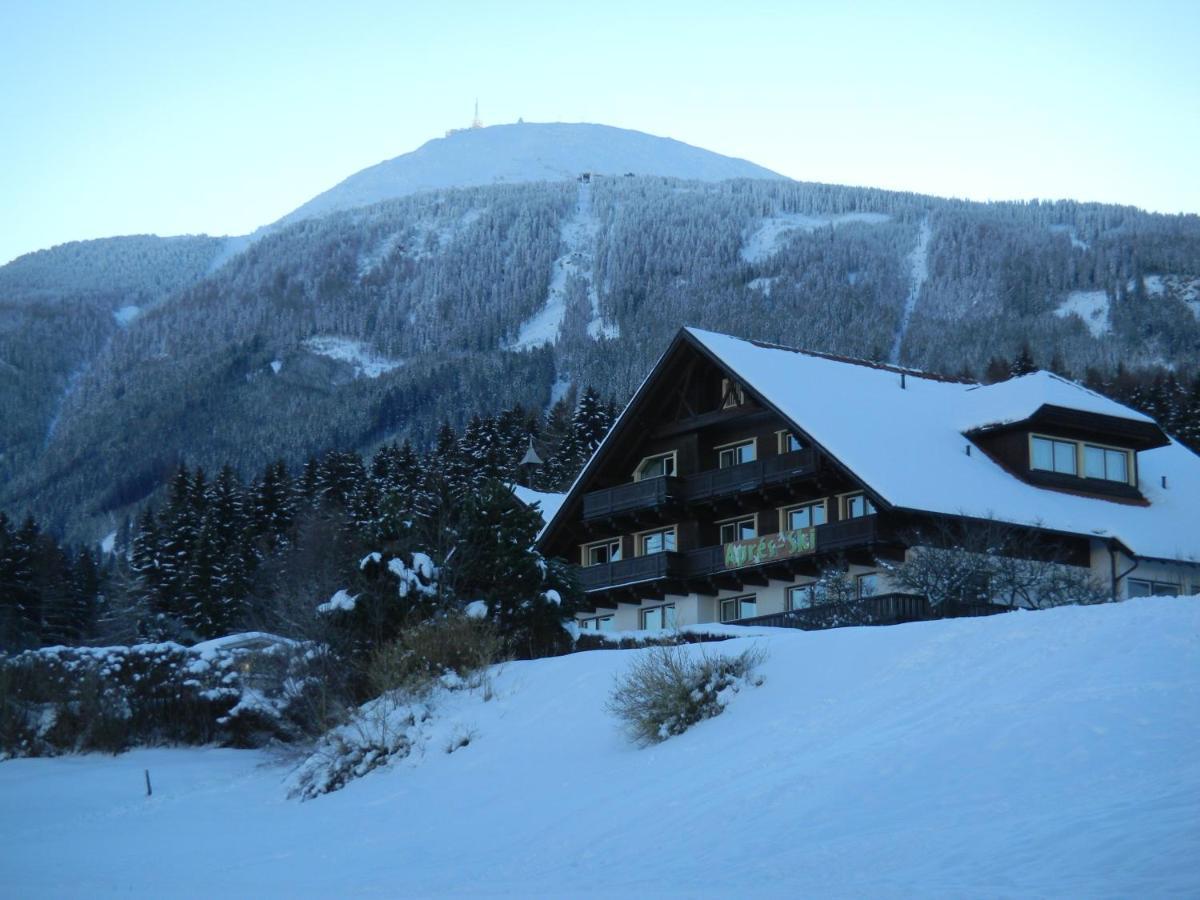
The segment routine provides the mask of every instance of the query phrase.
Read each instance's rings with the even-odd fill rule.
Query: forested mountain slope
[[[1200,355],[1200,217],[1150,215],[1131,208],[1074,203],[980,204],[874,190],[759,179],[707,182],[623,176],[427,192],[297,223],[266,235],[217,269],[117,330],[92,365],[52,403],[11,388],[26,366],[3,353],[4,400],[20,413],[13,446],[45,446],[36,454],[7,455],[0,465],[0,508],[61,524],[72,516],[108,531],[110,518],[148,494],[181,459],[213,469],[227,462],[252,472],[279,455],[295,463],[329,447],[363,448],[393,437],[425,442],[443,418],[460,425],[473,413],[518,403],[541,409],[562,383],[591,384],[607,397],[626,398],[682,323],[856,357],[893,358],[918,367],[979,374],[994,356],[1013,358],[1027,343],[1035,361],[1082,375],[1085,369],[1167,365],[1189,378]],[[52,336],[24,329],[28,346],[52,346]]]
[[[51,439],[62,401],[113,336],[148,308],[201,279],[210,269],[225,245],[224,239],[205,237],[162,238],[151,236],[131,236],[65,244],[21,257],[0,268],[0,482],[33,464],[39,451]]]

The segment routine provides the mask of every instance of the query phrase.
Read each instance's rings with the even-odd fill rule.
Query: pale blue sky
[[[1068,197],[1126,203],[1166,212],[1200,212],[1200,2],[901,3],[701,2],[634,3],[302,2],[73,2],[0,0],[0,261],[63,241],[129,233],[245,233],[276,218],[361,168],[406,152],[468,120],[477,95],[485,124],[515,121],[590,121],[647,131],[757,162],[794,178],[984,199]]]

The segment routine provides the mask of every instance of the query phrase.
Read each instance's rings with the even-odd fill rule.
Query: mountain
[[[1151,597],[1120,603],[885,627],[816,631],[737,628],[735,640],[682,647],[689,657],[732,655],[753,646],[765,654],[761,684],[725,692],[724,712],[647,749],[633,746],[603,707],[616,679],[649,651],[607,650],[505,664],[489,671],[485,688],[438,692],[423,699],[426,713],[390,731],[371,719],[357,740],[412,752],[314,801],[287,800],[285,782],[295,763],[265,752],[204,747],[9,760],[0,765],[0,792],[13,812],[0,818],[0,863],[13,896],[242,896],[733,897],[1195,896],[1200,725],[1195,698],[1200,669],[1200,598]],[[153,798],[141,797],[143,772],[153,781]]]
[[[1137,368],[1154,369],[1161,380],[1158,416],[1175,415],[1200,371],[1200,217],[1152,215],[1128,207],[1070,202],[985,204],[768,177],[698,180],[685,163],[701,152],[670,141],[595,126],[561,126],[576,135],[598,135],[588,169],[619,142],[679,149],[680,173],[577,179],[569,167],[559,179],[426,190],[261,231],[256,240],[128,238],[74,245],[21,258],[0,271],[0,509],[16,517],[28,512],[77,538],[98,539],[155,492],[180,459],[213,471],[228,462],[247,476],[278,457],[295,466],[332,447],[369,449],[393,438],[429,442],[441,420],[461,427],[473,414],[518,404],[540,410],[571,385],[590,385],[618,401],[629,396],[680,325],[947,372],[981,374],[995,356],[1012,360],[1027,346],[1034,363],[1105,381]],[[559,127],[515,125],[456,134],[421,148],[440,172],[518,170],[488,150],[492,135]]]
[[[360,171],[281,218],[273,227],[421,192],[448,188],[573,179],[585,172],[619,177],[629,172],[639,176],[656,175],[708,182],[739,178],[783,178],[777,173],[743,160],[727,157],[674,140],[636,131],[595,124],[543,123],[521,123],[452,131],[443,138],[431,140],[418,149]]]

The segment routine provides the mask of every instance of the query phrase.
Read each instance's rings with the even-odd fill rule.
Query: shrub
[[[0,755],[33,756],[94,750],[118,752],[136,744],[217,742],[240,746],[257,746],[271,740],[291,740],[324,730],[329,722],[309,714],[314,692],[323,684],[316,667],[321,654],[309,645],[279,645],[256,650],[215,647],[186,648],[172,642],[112,647],[52,647],[0,659]]]
[[[456,613],[428,621],[404,631],[398,639],[380,648],[373,653],[368,664],[368,680],[375,696],[396,690],[415,695],[423,694],[448,671],[465,679],[506,658],[505,643],[493,622]]]
[[[762,677],[752,674],[765,657],[759,648],[752,647],[735,656],[692,654],[677,646],[662,646],[639,655],[629,670],[618,678],[605,709],[622,721],[632,739],[643,746],[660,742],[673,735],[681,734],[694,724],[719,714],[734,693],[747,684],[756,686],[762,683]]]

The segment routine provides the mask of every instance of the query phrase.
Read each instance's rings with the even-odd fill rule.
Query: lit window
[[[750,517],[743,519],[722,523],[720,527],[720,544],[732,543],[737,541],[751,539],[757,537],[756,517]]]
[[[619,561],[621,557],[621,543],[620,538],[588,545],[586,548],[585,565],[590,566]]]
[[[745,596],[721,600],[721,622],[729,622],[752,617],[757,615],[757,604],[755,595]]]
[[[1077,474],[1076,443],[1071,441],[1064,441],[1041,437],[1032,437],[1032,468],[1041,470],[1073,475]]]
[[[876,514],[876,509],[871,501],[862,493],[843,496],[842,501],[842,519],[849,519],[858,518]]]
[[[674,603],[641,610],[641,627],[645,630],[653,630],[672,629],[676,627],[676,609]]]
[[[674,528],[645,533],[640,536],[640,555],[646,556],[663,552],[676,550],[676,534]]]
[[[1128,582],[1128,597],[1153,596],[1179,596],[1181,592],[1180,585],[1172,583],[1130,578]]]
[[[1091,445],[1084,445],[1084,472],[1086,477],[1129,483],[1129,467],[1128,451],[1114,449]]]
[[[778,434],[778,451],[780,454],[798,451],[804,449],[804,446],[800,440],[795,434],[781,430]]]
[[[826,505],[824,500],[785,509],[785,530],[796,530],[826,524]]]
[[[745,403],[744,393],[741,386],[729,379],[722,379],[722,398],[721,409],[727,409],[736,407]]]
[[[756,446],[754,441],[750,441],[719,448],[719,468],[728,468],[735,465],[754,461],[756,457]]]
[[[635,471],[635,481],[639,481],[657,477],[672,476],[676,475],[676,457],[674,452],[649,457],[643,460]]]

